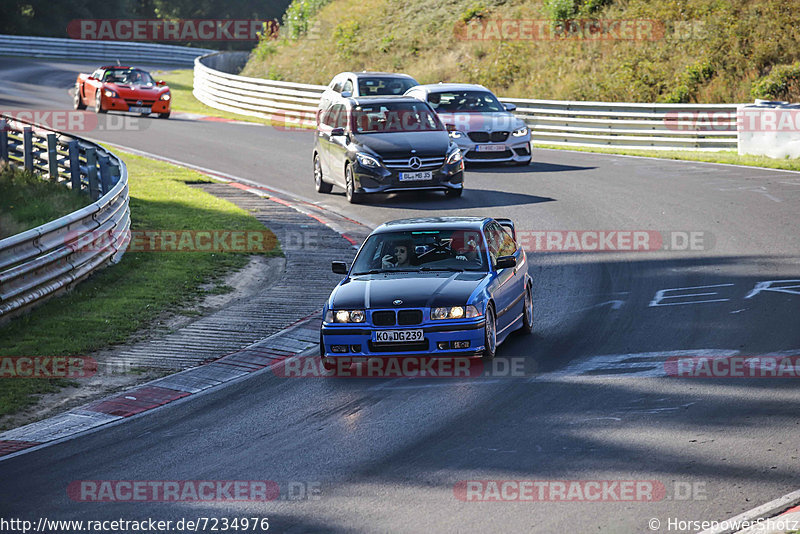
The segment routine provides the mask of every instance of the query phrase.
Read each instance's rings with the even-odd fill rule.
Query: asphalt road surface
[[[656,231],[668,249],[632,252],[528,252],[535,297],[535,330],[531,337],[513,336],[500,348],[493,376],[470,379],[288,379],[266,371],[227,387],[71,440],[0,462],[0,516],[27,519],[153,519],[267,517],[274,532],[647,532],[654,517],[666,533],[669,520],[721,520],[795,490],[799,484],[800,400],[796,379],[675,378],[667,375],[669,356],[800,354],[800,234],[799,230],[800,174],[763,169],[537,149],[529,168],[468,168],[463,198],[448,200],[440,193],[379,196],[360,206],[349,206],[340,190],[324,196],[314,192],[311,168],[312,132],[175,117],[169,120],[129,117],[128,123],[109,115],[82,135],[250,180],[313,202],[373,226],[396,218],[439,215],[480,215],[512,217],[519,231]],[[69,483],[83,480],[267,480],[279,482],[282,498],[272,503],[78,503],[67,495]],[[97,66],[6,58],[0,60],[0,109],[69,110],[74,77]],[[666,493],[652,498],[558,502],[558,481],[650,481]],[[536,502],[477,502],[465,499],[459,481],[538,480],[552,495]],[[695,237],[694,250],[669,250],[682,243],[687,234]]]

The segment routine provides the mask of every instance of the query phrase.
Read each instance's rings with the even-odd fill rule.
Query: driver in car
[[[385,269],[411,267],[410,258],[410,243],[406,242],[399,242],[394,244],[394,253],[383,256],[382,261],[382,268]]]

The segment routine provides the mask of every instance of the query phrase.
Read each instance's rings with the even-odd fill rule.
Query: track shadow
[[[363,203],[375,207],[385,207],[424,210],[433,210],[443,212],[457,212],[461,210],[473,208],[494,207],[535,204],[556,201],[552,198],[519,193],[513,193],[504,191],[471,189],[467,187],[460,198],[446,198],[443,192],[433,191],[415,191],[368,195]],[[343,197],[345,193],[337,193]]]
[[[532,173],[553,172],[576,171],[591,170],[597,168],[593,166],[582,166],[566,165],[535,161],[533,161],[530,165],[516,166],[505,164],[470,163],[466,166],[468,170],[478,171],[482,173],[501,174],[513,174]]]

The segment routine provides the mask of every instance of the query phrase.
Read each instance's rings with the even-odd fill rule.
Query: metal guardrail
[[[515,114],[529,125],[534,143],[559,146],[588,147],[610,146],[630,148],[676,150],[720,150],[737,149],[736,115],[739,104],[650,104],[564,101],[501,98],[502,102],[518,105]],[[214,108],[247,115],[312,125],[318,101],[326,86],[287,82],[245,77],[234,74],[246,61],[246,55],[233,58],[229,52],[219,52],[196,58],[194,65],[194,94],[197,99]]]
[[[194,64],[194,83],[193,94],[198,100],[211,107],[240,114],[271,119],[295,121],[313,125],[318,102],[325,86],[278,81],[240,76],[224,71],[235,70],[244,65],[248,54],[223,52],[218,52],[196,58]]]
[[[209,49],[170,45],[135,42],[86,40],[8,35],[0,35],[0,56],[17,56],[53,59],[115,61],[145,64],[162,64],[191,66],[197,57],[214,51]]]
[[[108,262],[116,263],[121,259],[129,240],[130,219],[127,168],[121,159],[97,144],[5,115],[0,115],[0,159],[13,165],[46,175],[49,179],[88,193],[95,202],[79,210],[33,229],[0,240],[0,322],[34,306],[49,297],[70,287]]]

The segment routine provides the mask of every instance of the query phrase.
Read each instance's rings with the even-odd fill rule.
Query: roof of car
[[[111,65],[107,66],[103,66],[99,68],[104,69],[118,69],[116,70],[123,69],[132,69],[136,67],[129,66]]]
[[[473,229],[480,230],[485,222],[491,219],[487,217],[473,217],[464,216],[460,217],[430,217],[403,219],[386,222],[375,229],[372,233],[378,233],[400,231],[427,230],[452,229]]]
[[[428,84],[416,86],[412,89],[416,90],[421,89],[425,90],[429,93],[434,92],[459,91],[471,90],[474,91],[489,91],[486,87],[477,84],[455,83],[440,83],[436,84]]]
[[[386,102],[406,102],[419,103],[420,100],[409,96],[399,95],[379,95],[375,96],[367,96],[349,97],[349,99],[354,105],[371,104]]]
[[[413,79],[411,76],[404,73],[394,73],[374,71],[368,71],[356,72],[350,71],[341,74],[349,74],[353,75],[357,77],[364,76],[389,77],[399,77]]]

